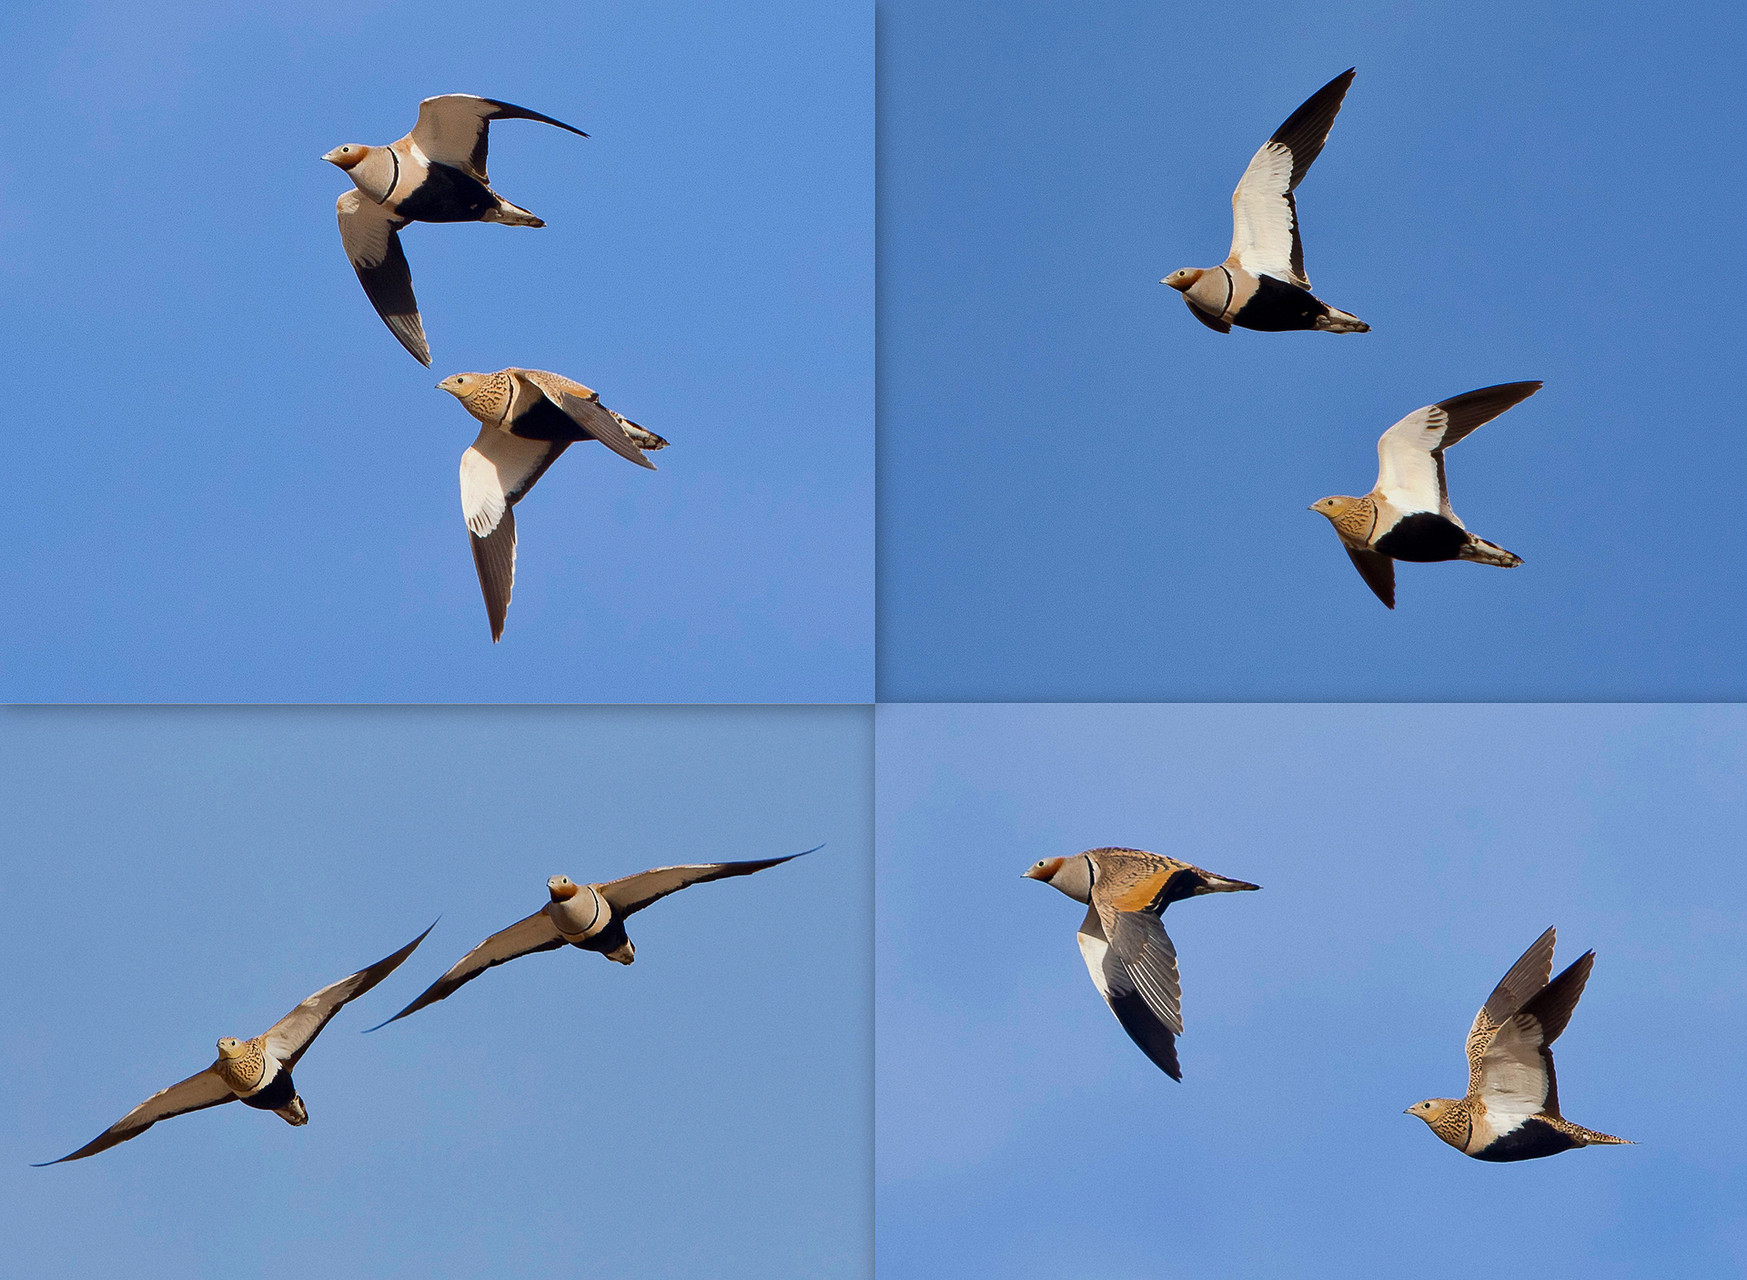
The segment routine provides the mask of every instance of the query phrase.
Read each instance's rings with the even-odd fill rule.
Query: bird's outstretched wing
[[[600,885],[599,891],[619,918],[627,917],[665,896],[694,884],[753,873],[804,856],[824,846],[817,846],[800,854],[762,860],[672,866],[653,869]]]
[[[490,936],[472,949],[409,1005],[389,1019],[367,1030],[374,1031],[443,999],[489,968],[531,953],[558,948],[566,944],[554,924],[543,909]]]
[[[517,543],[513,505],[520,500],[569,445],[566,441],[534,440],[514,436],[487,425],[463,455],[459,473],[462,510],[470,533],[470,545],[487,611],[494,644],[501,638],[513,589]]]
[[[626,420],[601,405],[598,393],[569,379],[537,370],[523,370],[515,374],[522,393],[516,397],[514,412],[518,419],[526,417],[536,434],[550,435],[551,409],[555,408],[581,433],[579,438],[597,440],[615,453],[647,469],[657,469],[623,425]],[[512,423],[512,430],[527,429],[518,423]],[[535,426],[544,417],[546,424]],[[653,441],[660,439],[647,432]]]
[[[495,119],[525,119],[546,123],[587,138],[586,133],[558,120],[508,103],[470,95],[452,94],[429,98],[421,101],[417,122],[411,134],[412,140],[430,160],[460,169],[487,185],[488,122]]]
[[[405,224],[355,188],[342,194],[337,201],[338,224],[345,252],[375,310],[406,350],[427,367],[432,362],[398,229]]]
[[[1485,1104],[1488,1121],[1497,1133],[1508,1133],[1530,1117],[1542,1113],[1559,1116],[1556,1079],[1551,1046],[1565,1028],[1582,993],[1593,964],[1593,952],[1588,952],[1527,1000],[1520,1010],[1507,1017],[1492,1035],[1479,1061],[1479,1095]]]
[[[1234,230],[1230,259],[1254,275],[1268,275],[1309,289],[1293,192],[1323,146],[1355,72],[1351,68],[1320,89],[1281,125],[1251,160],[1232,197]]]
[[[1382,553],[1366,549],[1356,549],[1343,543],[1344,548],[1366,584],[1388,608],[1393,609],[1395,605],[1395,577],[1392,559]]]
[[[91,1142],[57,1161],[45,1162],[34,1167],[81,1159],[93,1155],[140,1135],[160,1120],[233,1101],[236,1095],[210,1067],[160,1091],[137,1106]]]
[[[325,987],[307,998],[272,1026],[265,1035],[265,1048],[288,1069],[294,1066],[327,1023],[345,1004],[367,992],[394,971],[416,948],[434,927],[434,923],[405,946],[369,967]]]
[[[1181,1032],[1180,984],[1174,947],[1157,916],[1147,912],[1114,912],[1108,931],[1096,906],[1091,906],[1076,938],[1092,981],[1132,1040],[1155,1065],[1176,1081],[1182,1078],[1174,1041]]]
[[[1481,388],[1414,411],[1385,431],[1377,443],[1380,464],[1376,490],[1403,514],[1437,512],[1461,526],[1449,503],[1443,457],[1443,451],[1483,424],[1535,393],[1543,385],[1536,380]]]

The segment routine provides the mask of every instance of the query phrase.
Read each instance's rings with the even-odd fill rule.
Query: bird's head
[[[1312,504],[1308,509],[1322,515],[1336,523],[1344,516],[1358,505],[1360,500],[1351,496],[1337,495],[1323,498]]]
[[[243,1055],[244,1051],[244,1045],[242,1041],[231,1037],[226,1037],[217,1040],[217,1051],[222,1059],[234,1059]]]
[[[1082,902],[1089,901],[1094,875],[1090,857],[1083,854],[1070,857],[1057,857],[1041,859],[1023,873],[1023,877],[1043,881],[1068,896]]]
[[[1186,268],[1175,271],[1160,281],[1182,292],[1186,292],[1198,282],[1205,273],[1204,269]]]
[[[1406,1109],[1404,1114],[1415,1116],[1434,1128],[1453,1106],[1457,1105],[1457,1099],[1434,1098],[1421,1101]]]
[[[347,144],[335,148],[324,154],[322,159],[348,172],[363,160],[375,148],[360,144]]]
[[[483,375],[472,373],[459,373],[446,378],[436,385],[438,389],[443,390],[463,400],[464,400],[483,383]]]
[[[558,875],[549,878],[547,884],[550,897],[552,901],[557,902],[565,901],[573,897],[580,892],[580,887],[566,876]]]

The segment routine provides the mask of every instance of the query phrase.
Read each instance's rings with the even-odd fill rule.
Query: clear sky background
[[[0,1273],[22,1276],[494,1277],[550,1273],[651,1277],[862,1278],[870,1275],[871,1061],[871,713],[865,709],[463,710],[0,712],[0,797],[11,849],[0,870],[0,960],[10,977],[0,1061]],[[177,1118],[94,1158],[43,1170],[26,1166],[76,1149],[148,1095],[211,1062],[217,1037],[257,1035],[309,993],[401,947],[441,913],[442,921],[400,969],[332,1021],[295,1071],[312,1120],[301,1130],[236,1104]],[[816,854],[750,877],[686,889],[633,918],[634,966],[571,950],[529,956],[483,975],[447,1000],[367,1037],[480,939],[540,907],[549,875],[605,879],[667,863],[781,856],[826,842]]]
[[[1739,6],[1634,3],[1253,5],[975,5],[896,0],[882,7],[880,93],[881,699],[1740,698],[1747,695],[1747,525],[1733,516],[1747,459],[1737,376],[1747,332],[1728,249],[1747,190],[1741,67],[1747,23]],[[1355,64],[1358,73],[1327,147],[1298,191],[1309,275],[1319,294],[1373,324],[1371,335],[1210,333],[1158,279],[1179,266],[1213,266],[1228,253],[1231,192],[1254,150],[1313,90]],[[1543,379],[1547,389],[1450,452],[1454,507],[1474,530],[1525,557],[1512,572],[1462,564],[1402,567],[1394,615],[1370,595],[1311,501],[1371,488],[1378,434],[1413,408],[1490,383]]]
[[[532,3],[486,9],[452,0],[182,0],[164,3],[7,4],[0,20],[18,111],[0,153],[0,338],[9,359],[10,544],[0,587],[13,606],[0,633],[0,697],[16,700],[866,701],[872,693],[873,28],[870,6],[821,3]],[[371,308],[341,250],[333,205],[350,180],[319,157],[340,142],[390,143],[413,127],[419,99],[447,91],[494,96],[568,121],[592,138],[515,120],[491,128],[491,176],[498,191],[547,220],[546,229],[413,225],[402,235],[435,358],[428,371],[403,352]],[[599,389],[606,403],[671,440],[653,475],[589,446],[572,449],[519,508],[520,575],[503,645],[493,648],[459,510],[457,465],[478,424],[434,384],[452,372],[550,368]]]
[[[877,1224],[881,1280],[952,1276],[968,1280],[1165,1280],[1172,1277],[1468,1277],[1476,1272],[1550,1279],[1738,1273],[1747,1263],[1747,1164],[1734,1126],[1744,1035],[1741,832],[1747,824],[1747,715],[1737,708],[1313,707],[882,707],[878,713]],[[1515,1165],[1486,1165],[1453,1152],[1402,1109],[1423,1097],[1461,1095],[1467,1082],[1463,1042],[1473,1015],[1506,969],[1549,924],[1559,927],[1558,969],[1594,947],[1598,961],[1582,1002],[1556,1049],[1564,1114],[1642,1145],[1584,1150]],[[1130,1042],[1092,987],[1073,940],[1084,908],[1020,874],[1035,860],[1109,843],[1150,848],[1264,886],[1261,892],[1192,899],[1166,911],[1183,979],[1182,1084],[1167,1079]]]

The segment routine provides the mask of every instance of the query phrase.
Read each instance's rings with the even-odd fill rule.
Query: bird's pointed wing
[[[271,1027],[265,1035],[265,1048],[288,1069],[293,1068],[322,1029],[345,1004],[367,992],[394,971],[416,948],[434,927],[434,923],[409,943],[378,962],[322,989],[307,998]]]
[[[573,422],[612,451],[632,462],[651,470],[658,469],[626,431],[620,418],[600,404],[598,393],[570,380],[535,370],[526,370],[515,375],[519,383],[531,393],[543,396],[560,410]]]
[[[1390,610],[1395,608],[1395,576],[1392,559],[1382,553],[1367,549],[1358,549],[1342,544],[1353,564],[1367,585]]]
[[[1093,982],[1128,1035],[1153,1063],[1173,1079],[1182,1079],[1175,1047],[1175,1036],[1181,1033],[1180,990],[1175,950],[1158,917],[1144,912],[1115,912],[1107,931],[1096,905],[1090,908],[1078,934],[1080,948]]]
[[[1229,334],[1232,327],[1229,322],[1209,316],[1198,308],[1184,295],[1185,302],[1194,317],[1209,328],[1220,333]]]
[[[1378,446],[1380,468],[1376,490],[1403,514],[1435,511],[1461,526],[1449,503],[1442,452],[1478,427],[1533,394],[1543,385],[1538,382],[1518,382],[1479,389],[1417,410],[1393,425],[1380,438]]]
[[[517,538],[512,508],[566,449],[569,442],[524,439],[487,425],[463,455],[459,472],[461,503],[494,642],[501,637],[513,588]]]
[[[492,119],[524,119],[547,123],[587,138],[586,133],[558,120],[508,103],[470,95],[454,94],[429,98],[421,101],[417,123],[411,133],[412,140],[429,159],[460,169],[488,185],[487,169],[488,125]]]
[[[730,877],[747,875],[804,856],[823,846],[817,846],[800,854],[762,860],[672,866],[653,869],[599,885],[598,890],[621,920],[663,897],[691,885]]]
[[[543,909],[492,935],[467,953],[415,1000],[388,1020],[367,1030],[374,1031],[443,999],[488,969],[527,954],[558,948],[566,945],[552,920]]]
[[[156,1093],[133,1109],[91,1142],[57,1161],[45,1162],[37,1167],[80,1159],[93,1155],[137,1136],[160,1120],[233,1101],[236,1095],[210,1067]]]
[[[1255,154],[1232,196],[1234,231],[1230,259],[1252,273],[1289,281],[1308,289],[1293,192],[1323,146],[1355,71],[1350,69],[1319,90],[1287,119]]]
[[[1501,1026],[1547,984],[1556,940],[1556,928],[1549,927],[1519,958],[1497,985],[1473,1020],[1466,1046],[1472,1069],[1476,1071],[1491,1032]]]
[[[1565,1028],[1584,989],[1593,964],[1594,952],[1587,952],[1549,983],[1545,983],[1514,1011],[1506,1015],[1479,1054],[1470,1088],[1484,1100],[1489,1121],[1497,1133],[1507,1133],[1535,1114],[1559,1115],[1556,1077],[1551,1046]],[[1535,957],[1522,985],[1545,973],[1535,948],[1529,954]]]
[[[409,268],[397,232],[404,223],[354,188],[340,196],[337,202],[338,223],[345,252],[376,311],[407,351],[427,367],[431,358],[411,280]]]

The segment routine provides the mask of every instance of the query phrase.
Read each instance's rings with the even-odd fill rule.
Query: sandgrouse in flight
[[[501,638],[513,587],[517,541],[513,508],[571,443],[596,439],[617,454],[648,469],[656,469],[643,452],[663,449],[669,442],[601,405],[597,392],[564,377],[539,370],[508,368],[490,374],[461,373],[436,385],[454,396],[483,425],[474,443],[464,453],[460,468],[461,502],[494,643]]]
[[[1024,873],[1024,877],[1043,881],[1078,902],[1088,903],[1088,911],[1076,937],[1091,979],[1135,1044],[1170,1078],[1182,1080],[1174,1040],[1182,1031],[1179,976],[1174,946],[1162,926],[1161,914],[1169,904],[1196,895],[1259,889],[1257,885],[1219,876],[1178,860],[1127,848],[1097,848],[1074,856],[1042,859]]]
[[[491,967],[528,954],[572,945],[629,966],[634,960],[634,947],[626,934],[625,919],[663,897],[694,884],[758,872],[815,851],[772,859],[663,867],[606,882],[579,885],[563,875],[548,878],[549,902],[534,914],[485,939],[462,958],[408,1006],[379,1026],[404,1018],[444,998]]]
[[[204,1070],[151,1096],[87,1145],[50,1164],[86,1158],[139,1135],[161,1120],[237,1100],[252,1108],[272,1111],[294,1127],[308,1124],[308,1113],[291,1077],[292,1070],[327,1023],[345,1004],[369,991],[397,968],[430,932],[430,928],[387,958],[314,993],[262,1034],[246,1041],[228,1037],[217,1040],[218,1059]]]
[[[1436,1098],[1418,1102],[1404,1112],[1422,1119],[1442,1141],[1479,1160],[1507,1162],[1545,1157],[1590,1144],[1629,1144],[1628,1140],[1584,1128],[1561,1117],[1551,1047],[1568,1023],[1592,968],[1594,951],[1587,952],[1549,984],[1556,930],[1549,928],[1508,971],[1476,1016],[1466,1039],[1471,1079],[1463,1099]]]
[[[1418,409],[1389,428],[1377,442],[1380,467],[1375,489],[1363,497],[1337,495],[1323,498],[1308,508],[1329,518],[1356,569],[1387,608],[1395,608],[1394,560],[1425,562],[1462,560],[1508,568],[1522,564],[1521,557],[1469,532],[1449,504],[1443,451],[1483,424],[1535,393],[1543,383],[1527,381],[1482,388]]]
[[[487,171],[488,123],[495,119],[525,119],[550,124],[583,137],[589,136],[565,123],[512,104],[460,93],[423,99],[413,131],[387,147],[347,143],[321,157],[346,172],[356,186],[336,201],[343,247],[375,309],[406,350],[427,367],[432,362],[398,231],[410,222],[490,222],[539,228],[545,225],[539,217],[505,200],[490,188]]]
[[[1233,325],[1260,331],[1317,330],[1339,333],[1368,332],[1370,327],[1355,316],[1326,304],[1310,292],[1293,192],[1322,149],[1355,71],[1349,69],[1314,94],[1281,125],[1251,160],[1232,197],[1234,231],[1230,254],[1223,264],[1209,269],[1187,268],[1170,273],[1162,282],[1180,291],[1192,314],[1206,326],[1227,334]]]

